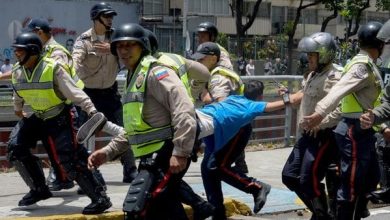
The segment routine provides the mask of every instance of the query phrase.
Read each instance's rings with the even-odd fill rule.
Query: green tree
[[[345,40],[346,40],[351,36],[355,35],[357,32],[359,28],[359,24],[361,20],[362,12],[369,7],[370,7],[370,1],[368,0],[348,0],[344,2],[343,3],[343,8],[341,11],[340,15],[346,20],[347,24],[345,32]]]
[[[334,12],[323,20],[321,27],[321,32],[325,32],[327,26],[329,22],[337,17],[339,13],[339,11],[341,11],[343,7],[342,2],[342,0],[324,0],[322,2],[327,10],[332,11]]]

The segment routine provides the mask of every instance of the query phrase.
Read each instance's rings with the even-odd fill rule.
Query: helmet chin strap
[[[25,64],[26,62],[27,64],[27,62],[31,56],[29,52],[27,52],[22,61],[19,62],[19,63],[21,66]]]
[[[110,31],[111,29],[111,27],[106,25],[102,20],[100,15],[98,18],[98,21],[105,27],[106,31]]]

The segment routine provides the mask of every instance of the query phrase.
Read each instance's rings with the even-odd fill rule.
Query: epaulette
[[[85,34],[80,35],[80,39],[83,40],[90,39],[91,37],[91,35],[90,35],[83,33]]]

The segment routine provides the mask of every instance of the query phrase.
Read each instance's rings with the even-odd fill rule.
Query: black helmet
[[[310,52],[316,52],[319,54],[319,58],[318,63],[321,64],[327,64],[332,62],[335,57],[336,53],[337,47],[332,35],[330,33],[324,32],[317,32],[307,37],[302,38],[299,42],[298,46],[298,50],[301,52],[309,53]]]
[[[25,49],[29,55],[36,55],[41,53],[42,49],[42,43],[38,35],[34,33],[29,32],[25,32],[20,34],[15,38],[15,40],[12,46],[12,47],[21,48]]]
[[[41,53],[42,49],[42,43],[38,35],[34,33],[30,32],[23,32],[16,37],[14,42],[11,46],[17,48],[22,48],[26,51],[26,55],[23,60],[18,63],[22,65],[26,63],[32,55],[38,55]]]
[[[103,2],[101,2],[96,4],[91,8],[90,12],[90,16],[92,20],[98,19],[101,14],[110,15],[116,16],[117,14],[114,9],[113,9],[109,3]]]
[[[111,38],[111,53],[117,57],[116,44],[118,41],[122,41],[131,40],[140,43],[144,50],[145,51],[150,52],[150,46],[147,34],[144,28],[141,26],[137,24],[133,23],[128,23],[122,25],[114,30],[114,31]]]
[[[148,39],[150,44],[150,48],[151,54],[155,54],[153,53],[157,52],[158,48],[158,41],[156,36],[153,32],[148,29],[145,29],[147,36],[148,34]]]
[[[218,35],[218,30],[214,24],[210,22],[203,22],[198,25],[197,32],[208,32],[210,37],[210,40],[214,42],[215,42]]]
[[[358,34],[359,46],[362,48],[376,48],[381,49],[383,46],[384,42],[376,37],[380,29],[382,28],[383,24],[379,22],[373,21],[374,22],[369,22],[365,25],[364,25],[359,29]]]

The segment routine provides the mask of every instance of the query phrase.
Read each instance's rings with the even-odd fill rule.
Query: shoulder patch
[[[153,70],[154,75],[156,76],[157,80],[161,80],[169,76],[169,72],[168,72],[167,68],[161,67],[157,67],[157,68]]]
[[[365,65],[358,65],[354,72],[353,73],[354,77],[358,78],[359,79],[363,79],[367,73],[367,69]]]
[[[328,78],[331,79],[335,78],[335,73],[333,71],[328,74]]]
[[[82,48],[84,43],[83,44],[82,40],[77,40],[73,46],[75,50],[76,49]]]

